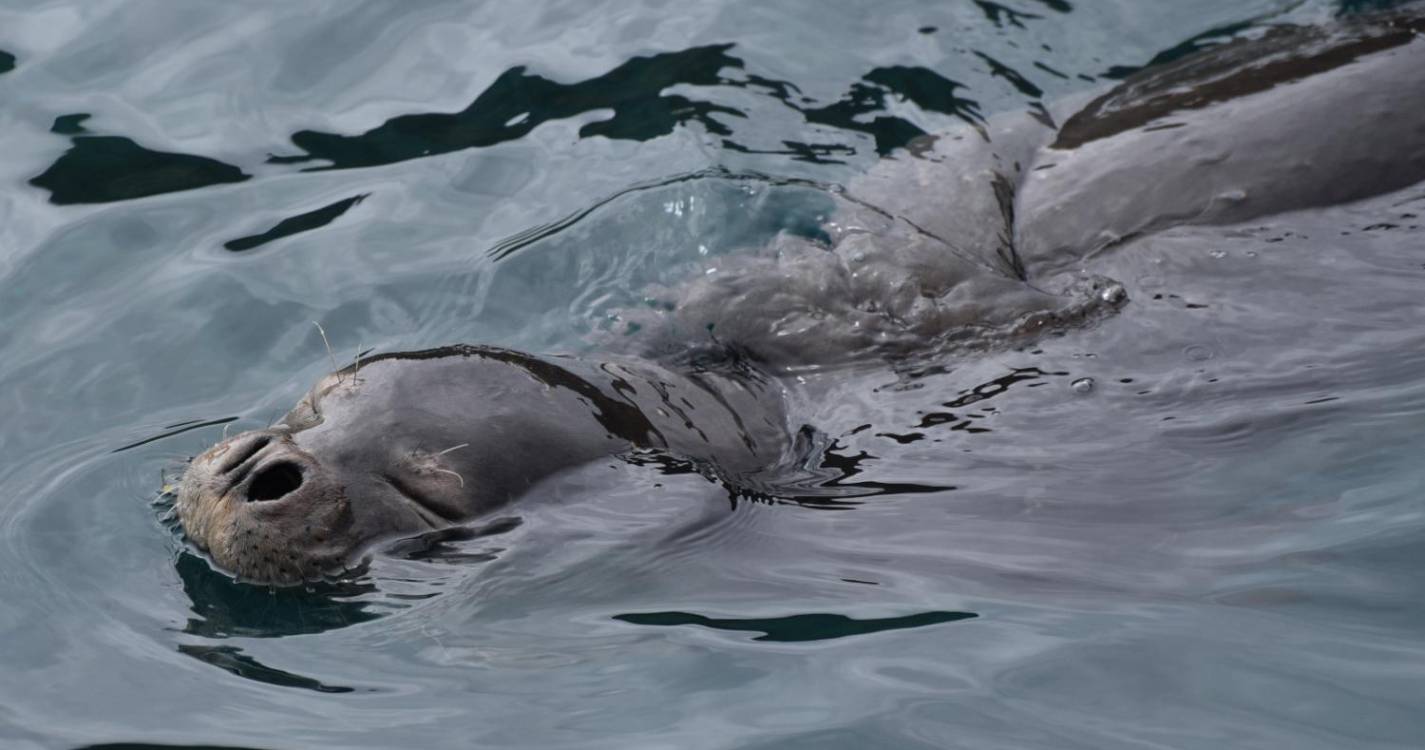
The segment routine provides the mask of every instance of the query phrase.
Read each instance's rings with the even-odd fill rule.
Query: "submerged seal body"
[[[222,567],[247,580],[289,583],[336,573],[372,542],[448,527],[506,504],[546,477],[597,458],[640,450],[655,450],[686,458],[720,475],[734,477],[778,462],[786,444],[777,385],[735,364],[726,370],[699,368],[680,374],[644,361],[591,362],[567,357],[540,357],[489,347],[458,346],[379,356],[323,378],[274,427],[242,433],[219,443],[191,461],[178,490],[176,508],[187,535]]]
[[[696,340],[712,328],[767,370],[908,352],[981,330],[998,336],[1081,319],[1123,303],[1122,290],[1085,273],[1102,251],[1142,235],[1180,224],[1224,223],[1384,194],[1425,178],[1425,25],[1417,11],[1324,29],[1281,27],[1143,72],[1095,99],[1068,103],[1052,113],[997,118],[978,131],[945,135],[918,145],[908,157],[884,161],[852,186],[828,245],[785,236],[768,256],[745,258],[677,289],[677,306],[653,313],[668,338]],[[177,514],[189,537],[219,565],[245,579],[285,584],[337,572],[375,541],[449,527],[508,503],[548,476],[602,457],[643,450],[662,451],[727,477],[752,474],[786,459],[793,443],[781,383],[748,366],[713,368],[629,359],[600,362],[466,346],[380,356],[326,377],[276,426],[226,439],[191,461],[177,494]]]
[[[963,343],[1000,346],[1016,332],[1091,319],[1118,306],[1112,249],[1177,225],[1228,225],[1288,211],[1333,205],[1398,190],[1425,179],[1425,13],[1417,6],[1409,11],[1356,18],[1328,26],[1270,26],[1258,38],[1237,40],[1135,74],[1108,91],[1079,95],[1042,111],[1003,113],[977,127],[925,137],[849,183],[823,241],[783,235],[768,251],[718,263],[716,273],[699,277],[671,294],[672,312],[638,311],[645,330],[661,324],[692,338],[709,326],[770,362],[783,366],[838,362],[857,355],[900,356]]]

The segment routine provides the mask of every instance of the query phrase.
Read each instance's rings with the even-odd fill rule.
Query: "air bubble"
[[[1214,358],[1214,353],[1210,348],[1200,345],[1192,345],[1185,348],[1184,353],[1185,357],[1191,361],[1204,361]]]

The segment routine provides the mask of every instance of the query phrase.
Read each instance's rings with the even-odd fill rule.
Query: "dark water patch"
[[[876,436],[890,439],[900,444],[911,444],[922,440],[926,438],[925,433],[915,432],[901,434],[886,432],[876,433]]]
[[[370,195],[366,193],[344,199],[312,211],[283,219],[265,232],[232,240],[225,243],[223,248],[236,252],[246,251],[274,241],[300,233],[324,227],[339,218]]]
[[[1020,384],[1030,387],[1046,384],[1049,377],[1068,377],[1070,373],[1066,371],[1047,371],[1037,367],[1013,368],[1009,373],[959,392],[956,398],[940,403],[936,406],[948,409],[962,409],[995,397]],[[923,380],[928,377],[948,374],[951,370],[941,365],[902,367],[897,370],[897,382],[877,387],[874,391],[914,391],[924,387]],[[954,413],[941,411],[937,410],[922,412],[922,420],[915,426],[921,429],[961,421]],[[994,407],[982,406],[976,410],[994,414]],[[983,418],[978,414],[966,414],[967,418]]]
[[[212,638],[236,637],[274,637],[325,632],[376,619],[383,613],[369,609],[369,603],[355,598],[375,593],[375,585],[362,581],[311,582],[306,588],[274,588],[243,583],[215,570],[201,557],[184,551],[178,557],[175,566],[196,617],[189,619],[183,628],[184,633]]]
[[[793,160],[813,164],[837,165],[846,164],[845,159],[834,157],[853,157],[857,152],[854,147],[843,144],[818,144],[787,140],[781,141],[782,148],[752,148],[725,138],[720,145],[725,150],[743,154],[771,155],[786,156]]]
[[[177,649],[181,653],[245,679],[276,686],[302,689],[322,693],[348,693],[357,692],[355,688],[328,685],[315,679],[267,666],[233,646],[207,646],[180,644]]]
[[[815,473],[823,476],[830,474],[831,478],[820,481],[816,486],[820,490],[848,490],[863,495],[901,495],[932,494],[956,490],[957,485],[883,481],[870,479],[850,480],[867,472],[863,464],[877,460],[877,456],[864,451],[851,455],[840,453],[845,448],[838,439],[822,453]],[[816,495],[801,495],[806,504]]]
[[[927,111],[950,115],[972,125],[981,124],[984,120],[977,101],[956,94],[956,92],[966,89],[964,85],[927,68],[915,66],[890,66],[875,68],[863,77],[865,81],[884,87],[889,93],[902,97]]]
[[[1070,80],[1070,76],[1063,72],[1055,69],[1040,61],[1035,61],[1033,64],[1034,67],[1063,80]],[[1049,127],[1054,127],[1051,123]]]
[[[783,101],[790,107],[802,113],[809,123],[829,126],[840,130],[865,133],[873,138],[878,155],[885,156],[927,133],[922,128],[901,117],[884,114],[889,96],[897,96],[909,101],[926,111],[949,115],[977,127],[984,122],[978,102],[955,93],[964,89],[964,85],[927,68],[912,66],[876,67],[852,85],[847,93],[835,103],[817,108],[806,107],[788,98]]]
[[[456,563],[472,563],[487,562],[496,559],[498,550],[480,551],[467,551],[455,545],[460,542],[465,542],[507,533],[520,527],[523,523],[523,518],[516,516],[498,518],[483,524],[472,526],[467,525],[435,530],[398,540],[381,549],[385,555],[413,561]]]
[[[183,422],[166,427],[164,432],[114,449],[109,452],[114,453],[121,452],[196,429],[230,423],[236,421],[239,417],[234,416],[209,420]]]
[[[865,450],[851,456],[841,452],[847,447],[810,426],[803,426],[794,437],[790,460],[785,465],[752,475],[727,475],[716,466],[655,450],[634,451],[619,457],[630,465],[651,467],[669,476],[695,474],[723,488],[733,510],[742,502],[778,505],[791,505],[820,510],[849,510],[860,506],[866,498],[879,496],[932,494],[956,490],[957,485],[886,481],[862,477],[867,473],[867,465],[880,459]]]
[[[1240,34],[1257,27],[1258,20],[1226,24],[1203,32],[1156,54],[1144,65],[1136,66],[1114,65],[1099,76],[1116,80],[1123,80],[1136,73],[1145,69],[1167,64],[1209,48],[1226,43],[1238,38]]]
[[[519,66],[507,70],[462,111],[455,113],[421,113],[399,116],[357,136],[306,130],[292,134],[292,142],[306,153],[269,157],[269,163],[328,162],[311,170],[376,166],[472,148],[482,148],[521,138],[546,121],[565,119],[594,110],[613,110],[613,117],[583,125],[579,137],[603,136],[615,140],[645,141],[671,133],[677,127],[694,121],[723,139],[723,147],[736,152],[783,154],[802,161],[829,163],[834,155],[855,154],[855,149],[844,144],[813,144],[784,139],[784,150],[757,150],[736,142],[729,127],[712,116],[746,117],[739,109],[662,92],[673,86],[727,86],[761,91],[801,114],[810,123],[870,135],[882,156],[926,133],[903,117],[886,114],[888,96],[899,96],[930,112],[946,114],[976,125],[984,121],[976,101],[957,95],[964,85],[922,67],[894,66],[873,69],[836,102],[817,108],[794,84],[750,73],[730,78],[723,71],[744,71],[744,61],[729,54],[732,44],[719,44],[631,59],[603,75],[572,84],[557,83]]]
[[[1337,10],[1337,16],[1344,16],[1361,13],[1378,12],[1404,6],[1419,0],[1339,0]]]
[[[12,71],[16,65],[16,59],[13,54],[0,50],[0,75]]]
[[[724,141],[723,147],[740,153],[787,156],[794,160],[815,164],[845,164],[844,159],[832,158],[837,156],[848,157],[853,156],[857,153],[855,148],[844,144],[814,144],[787,140],[782,141],[783,149],[751,149],[729,141]]]
[[[210,745],[135,743],[103,743],[79,747],[74,750],[265,750],[262,748],[256,748],[248,746]]]
[[[1006,24],[1021,29],[1025,28],[1023,21],[1039,19],[1043,16],[1016,10],[991,0],[974,0],[974,3],[996,27],[1003,28]]]
[[[1070,374],[1066,371],[1046,371],[1036,367],[1018,368],[1005,375],[991,380],[961,392],[957,398],[941,404],[948,408],[962,408],[1005,393],[1016,384],[1027,383],[1031,386],[1044,383],[1047,376],[1066,377]]]
[[[306,154],[270,157],[272,163],[303,163],[320,159],[329,163],[312,169],[335,169],[376,166],[465,149],[486,147],[521,138],[543,123],[602,109],[614,110],[611,118],[587,124],[580,129],[581,138],[599,135],[614,139],[644,141],[671,133],[676,126],[695,120],[717,135],[731,135],[726,127],[710,116],[715,113],[738,117],[745,116],[739,110],[662,92],[673,86],[745,85],[719,76],[724,68],[742,68],[742,61],[727,54],[732,44],[719,44],[631,59],[605,74],[572,85],[556,82],[517,66],[504,72],[463,111],[452,114],[424,113],[399,116],[360,135],[351,136],[307,130],[294,133],[291,141]]]
[[[81,124],[92,116],[88,113],[76,113],[56,117],[49,132],[62,135],[78,135],[90,132]]]
[[[150,150],[125,137],[84,135],[73,138],[73,146],[42,174],[30,180],[29,184],[51,191],[50,202],[58,205],[106,203],[248,180],[249,176],[238,168],[207,157]]]
[[[612,619],[639,625],[660,626],[697,625],[717,630],[763,633],[752,640],[775,642],[805,642],[829,640],[886,631],[917,628],[979,617],[976,613],[964,612],[934,611],[890,618],[857,619],[838,614],[820,613],[800,614],[774,618],[713,618],[693,613],[669,611],[667,612],[635,613],[616,615]]]
[[[1042,97],[1043,91],[1021,74],[1009,66],[982,52],[976,51],[975,54],[988,65],[992,76],[1007,81],[1018,91],[1026,96],[1036,99]]]
[[[962,391],[956,398],[940,403],[940,407],[951,409],[963,409],[1009,391],[1012,386],[1023,384],[1025,388],[1046,385],[1048,377],[1066,377],[1070,374],[1065,371],[1046,371],[1035,367],[1018,368],[1007,374]],[[975,422],[996,411],[992,408],[982,406],[977,409],[984,414],[970,412],[962,415],[955,412],[935,410],[924,412],[916,428],[923,429],[947,425],[951,430],[973,434],[991,432],[989,428],[976,426]]]

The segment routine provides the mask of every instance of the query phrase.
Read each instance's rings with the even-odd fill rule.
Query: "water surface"
[[[784,232],[817,232],[829,193],[915,138],[1106,85],[1134,70],[1281,20],[1319,22],[1380,3],[973,0],[962,2],[640,3],[0,2],[0,117],[9,147],[0,167],[0,638],[0,739],[7,748],[70,748],[111,743],[285,747],[1025,748],[1416,747],[1425,735],[1425,519],[1418,437],[1425,428],[1425,255],[1419,252],[1425,188],[1241,227],[1171,231],[1138,244],[1115,265],[1132,301],[1116,316],[1019,349],[806,374],[795,411],[829,440],[823,466],[862,496],[831,504],[730,501],[726,489],[671,465],[601,462],[547,484],[470,538],[379,558],[352,580],[281,593],[234,582],[188,552],[162,519],[163,478],[224,431],[265,425],[332,364],[312,320],[329,332],[336,358],[468,341],[539,351],[597,351],[618,335],[608,312]]]

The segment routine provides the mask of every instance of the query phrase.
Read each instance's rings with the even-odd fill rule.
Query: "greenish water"
[[[280,593],[234,582],[188,551],[164,522],[159,490],[187,458],[229,430],[263,426],[332,365],[312,320],[328,331],[337,358],[467,341],[538,351],[596,351],[608,341],[608,311],[782,232],[816,233],[826,194],[917,137],[1110,84],[1140,65],[1170,60],[1274,20],[1317,22],[1382,3],[1007,0],[1003,2],[531,3],[0,2],[0,118],[9,148],[0,164],[0,690],[0,745],[66,749],[114,742],[263,748],[356,747],[998,748],[1419,747],[1425,734],[1425,471],[1417,441],[1425,426],[1425,262],[1421,187],[1348,207],[1277,218],[1218,234],[1168,231],[1117,263],[1133,302],[1115,317],[1023,349],[892,368],[807,373],[822,396],[798,413],[833,440],[824,468],[877,494],[825,507],[737,502],[698,475],[653,465],[601,464],[548,483],[473,536],[420,554],[380,556],[354,580]]]

